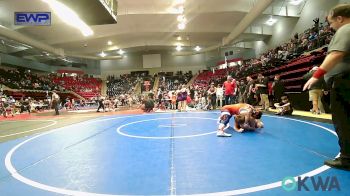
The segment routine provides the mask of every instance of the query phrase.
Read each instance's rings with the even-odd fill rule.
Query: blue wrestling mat
[[[40,134],[7,142],[0,144],[0,154],[2,161],[0,167],[0,195],[6,196],[19,195],[138,195],[231,195],[247,193],[251,195],[317,195],[350,195],[350,172],[332,169],[322,164],[324,160],[334,158],[339,150],[336,137],[331,124],[320,123],[266,115],[263,116],[264,128],[255,132],[235,133],[230,127],[228,132],[233,134],[228,138],[216,137],[218,112],[189,113],[160,113],[126,116],[110,116],[82,122]],[[305,180],[298,183],[298,177]]]

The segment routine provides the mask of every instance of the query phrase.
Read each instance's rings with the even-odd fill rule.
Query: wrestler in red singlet
[[[223,111],[227,111],[232,115],[238,115],[242,113],[249,112],[248,109],[253,109],[253,107],[251,105],[243,103],[237,103],[239,104],[227,105],[223,106],[221,110],[223,113]]]

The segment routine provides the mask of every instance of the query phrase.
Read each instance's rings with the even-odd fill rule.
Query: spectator
[[[223,105],[223,89],[221,85],[222,84],[218,84],[218,87],[216,89],[216,104],[217,102],[219,106],[222,107]]]
[[[230,76],[227,76],[227,81],[224,82],[223,86],[225,90],[224,92],[225,96],[225,105],[229,105],[233,103],[234,91],[236,87],[236,84],[232,77],[232,76],[228,75]]]
[[[52,91],[52,100],[51,98],[52,102],[52,106],[55,110],[55,115],[59,115],[59,109],[60,99],[59,95],[58,95],[56,90]]]
[[[267,76],[266,79],[261,73],[257,75],[259,76],[258,77],[256,85],[257,89],[257,95],[260,96],[261,103],[262,107],[262,110],[264,110],[268,111],[269,106],[268,91],[268,80]]]
[[[207,94],[208,92],[208,97],[209,109],[214,109],[215,111],[216,107],[216,86],[215,88],[214,83],[212,83],[209,88]]]
[[[281,102],[279,103],[275,103],[274,105],[278,111],[276,114],[279,115],[291,115],[293,111],[292,105],[291,105],[290,101],[289,101],[287,96],[282,96],[281,98]]]
[[[280,77],[279,75],[275,75],[274,78],[274,83],[273,81],[272,86],[273,91],[272,92],[273,96],[273,100],[276,104],[277,103],[281,101],[281,98],[284,94],[284,84],[280,81]]]
[[[311,112],[314,114],[321,114],[321,111],[324,112],[324,108],[321,100],[323,93],[322,89],[323,90],[325,86],[325,83],[323,77],[319,79],[318,82],[313,85],[309,90],[309,101],[313,102],[312,103],[312,107]],[[303,76],[303,78],[308,81],[317,70],[319,68],[316,66],[314,66],[308,73]]]

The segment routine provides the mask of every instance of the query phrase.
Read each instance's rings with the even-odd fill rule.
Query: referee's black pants
[[[334,77],[332,83],[331,93],[330,94],[331,98],[331,102],[332,120],[339,140],[338,141],[340,148],[340,158],[345,159],[350,161],[350,73],[344,73],[346,74],[341,74]]]

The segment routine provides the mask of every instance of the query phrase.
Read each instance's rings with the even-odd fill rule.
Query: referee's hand
[[[317,78],[311,77],[306,83],[303,88],[303,91],[310,89],[312,85],[313,85],[319,80]]]

